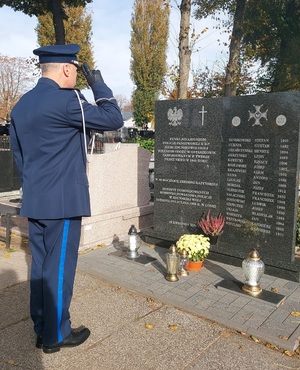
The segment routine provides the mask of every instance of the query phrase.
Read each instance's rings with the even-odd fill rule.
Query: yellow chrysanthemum
[[[195,261],[200,261],[205,259],[209,253],[210,244],[209,239],[209,238],[201,234],[183,234],[176,243],[177,250],[182,253],[182,250],[186,250],[188,254],[190,260]]]

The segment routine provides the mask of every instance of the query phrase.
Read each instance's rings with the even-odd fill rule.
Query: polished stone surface
[[[155,162],[154,227],[146,233],[157,243],[165,240],[173,242],[185,233],[198,233],[202,230],[196,225],[203,212],[210,210],[215,217],[220,212],[227,217],[224,231],[217,244],[211,247],[211,257],[222,261],[223,256],[230,263],[244,259],[252,248],[258,249],[269,273],[296,281],[300,280],[300,262],[295,257],[295,244],[298,191],[300,92],[285,92],[248,96],[213,99],[194,99],[175,101],[158,101],[156,107],[156,143]]]
[[[124,259],[125,261],[133,263],[138,263],[144,265],[151,264],[151,263],[156,261],[156,259],[147,255],[141,254],[137,254],[135,258],[131,258],[128,254],[127,250],[118,250],[118,251],[110,253],[111,256],[113,256]]]
[[[285,298],[285,296],[274,292],[265,290],[263,289],[261,293],[259,295],[255,296],[249,295],[242,290],[242,288],[244,284],[243,283],[239,281],[229,280],[223,280],[215,285],[219,289],[224,289],[233,292],[247,295],[254,299],[258,299],[275,306],[277,307],[281,304],[282,304]]]

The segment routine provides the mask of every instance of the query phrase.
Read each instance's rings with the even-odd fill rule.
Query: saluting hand
[[[81,68],[82,71],[89,85],[90,86],[91,86],[97,82],[102,81],[100,82],[104,82],[100,70],[91,70],[87,62],[84,62]]]

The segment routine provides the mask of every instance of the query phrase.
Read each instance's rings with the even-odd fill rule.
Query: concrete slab
[[[28,280],[30,275],[31,261],[31,256],[21,251],[12,252],[0,250],[0,291],[5,288]]]
[[[75,348],[66,348],[54,354],[47,355],[35,347],[35,338],[29,313],[28,303],[29,299],[29,282],[25,281],[8,286],[0,291],[0,306],[3,310],[0,315],[2,319],[0,329],[0,369],[9,370],[13,368],[36,370],[61,370],[80,369],[122,370],[159,369],[164,370],[170,368],[181,370],[191,369],[223,369],[230,370],[255,368],[272,370],[281,367],[296,369],[299,362],[299,356],[291,357],[283,356],[282,353],[255,343],[246,336],[239,335],[214,321],[203,319],[198,316],[165,304],[161,301],[124,289],[121,284],[114,285],[88,273],[82,271],[79,265],[76,277],[71,312],[72,323],[74,327],[84,324],[91,329],[91,337],[82,345]],[[192,284],[182,281],[181,291]],[[26,259],[22,258],[20,263],[16,263],[16,268],[19,264],[26,266]],[[154,325],[152,329],[147,329],[146,324]],[[202,289],[203,298],[208,287]],[[177,289],[173,288],[174,296]]]
[[[179,311],[174,308],[165,306],[143,317],[133,320],[122,327],[113,331],[109,337],[99,341],[87,349],[85,356],[78,355],[73,358],[74,362],[66,367],[66,369],[80,369],[84,368],[93,369],[113,370],[118,369],[183,369],[189,359],[194,357],[195,353],[203,351],[211,345],[219,336],[223,329],[211,323],[203,321],[191,315]],[[147,324],[152,324],[153,328],[148,330],[145,326]],[[177,326],[177,330],[170,329],[170,325]]]
[[[0,330],[4,329],[17,322],[29,319],[29,280],[15,285],[0,291]]]
[[[233,369],[238,370],[250,370],[254,369],[265,370],[292,369],[299,369],[299,359],[288,357],[279,352],[273,351],[271,356],[270,349],[253,341],[235,334],[225,332],[223,336],[222,334],[215,343],[203,353],[199,354],[197,358],[192,360],[185,369],[188,370],[203,370],[207,369],[212,370],[229,370]]]
[[[206,260],[203,268],[200,272],[192,273],[186,277],[181,277],[178,282],[169,282],[165,280],[166,270],[164,256],[167,250],[159,247],[151,248],[147,245],[140,247],[140,252],[157,259],[157,263],[141,266],[123,261],[110,255],[118,248],[111,246],[86,253],[79,258],[79,269],[109,282],[137,292],[146,296],[153,297],[164,303],[187,311],[239,331],[258,335],[261,340],[269,341],[282,348],[293,351],[299,346],[299,333],[300,323],[285,322],[289,324],[278,327],[278,322],[285,320],[292,310],[288,314],[284,308],[284,302],[281,298],[278,305],[272,305],[268,302],[250,296],[238,291],[227,291],[216,288],[223,281],[239,281],[242,285],[243,277],[241,268],[227,265],[219,262]],[[293,301],[297,301],[300,294],[299,284],[282,279],[271,277],[264,275],[261,281],[261,285],[268,297],[273,296],[273,291],[276,287],[277,294],[280,298],[284,297],[288,303],[289,295],[293,293]],[[266,331],[265,323],[269,323]]]

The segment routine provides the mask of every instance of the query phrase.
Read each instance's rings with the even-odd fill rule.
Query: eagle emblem
[[[174,127],[179,125],[182,123],[180,122],[183,116],[183,114],[182,109],[177,109],[175,106],[174,109],[169,108],[167,115],[170,122],[169,121],[169,125],[174,126]]]

